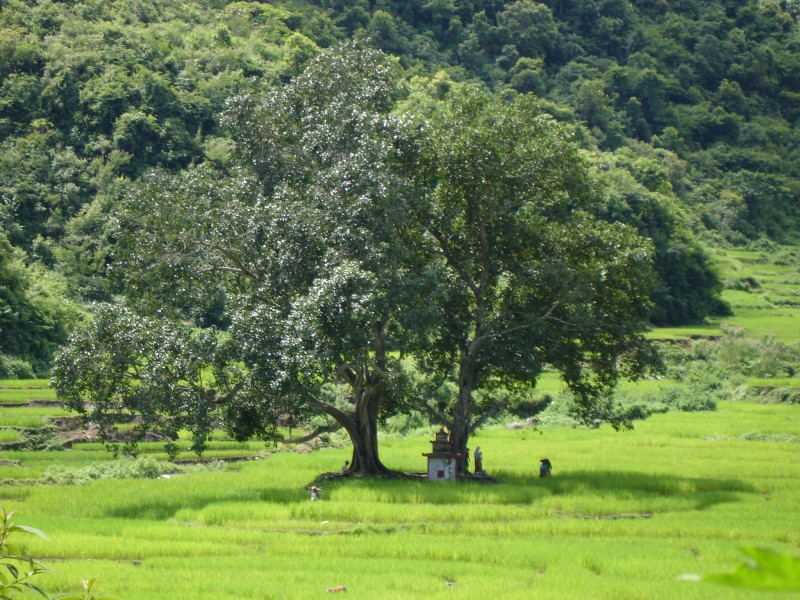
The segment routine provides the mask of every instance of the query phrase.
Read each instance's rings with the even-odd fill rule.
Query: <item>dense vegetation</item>
[[[113,268],[117,237],[116,209],[129,187],[155,166],[178,172],[202,162],[223,172],[231,166],[232,140],[218,118],[229,97],[244,90],[252,79],[271,84],[290,81],[319,50],[351,36],[367,35],[375,46],[398,57],[410,90],[441,98],[462,82],[479,82],[497,95],[508,89],[537,95],[541,107],[572,130],[605,186],[595,211],[603,218],[627,222],[653,240],[659,284],[653,292],[652,323],[663,325],[695,322],[726,309],[720,301],[721,281],[711,268],[705,243],[744,245],[764,237],[779,242],[797,241],[800,224],[797,151],[800,110],[800,40],[797,34],[798,6],[792,2],[630,2],[626,0],[481,1],[477,0],[277,2],[273,4],[203,0],[178,5],[160,0],[58,2],[7,0],[0,13],[0,369],[11,377],[46,372],[53,352],[78,318],[77,306],[91,300],[106,300],[125,290],[108,274]]]

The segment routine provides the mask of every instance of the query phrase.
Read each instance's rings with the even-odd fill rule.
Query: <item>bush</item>
[[[671,411],[696,412],[716,410],[716,399],[708,393],[699,393],[687,386],[673,386],[663,388],[657,391],[643,394],[633,397],[623,393],[619,393],[615,396],[621,413],[628,421],[643,420],[654,414],[665,413]]]
[[[778,244],[771,240],[766,238],[762,238],[750,242],[747,246],[747,250],[765,252],[772,254],[775,254],[779,249]]]
[[[200,465],[180,466],[148,458],[133,459],[129,458],[79,469],[68,469],[58,466],[53,466],[47,469],[41,479],[42,483],[49,484],[82,485],[98,479],[118,479],[141,478],[154,479],[164,476],[199,470],[224,470],[225,466],[222,461],[217,461],[207,464]]]
[[[35,379],[34,369],[30,363],[22,359],[0,354],[0,379]]]
[[[780,387],[768,388],[756,387],[748,389],[748,397],[754,401],[761,404],[800,404],[800,388],[792,388]]]
[[[775,265],[784,266],[793,266],[800,265],[800,253],[796,250],[792,250],[790,251],[784,252],[778,255],[773,261]]]
[[[694,393],[692,390],[681,386],[665,388],[655,393],[650,403],[657,405],[662,405],[668,410],[676,410],[686,412],[690,412],[711,411],[716,410],[716,401],[712,396]]]
[[[749,276],[726,280],[725,284],[726,289],[749,292],[755,290],[761,289],[761,285],[755,277]]]

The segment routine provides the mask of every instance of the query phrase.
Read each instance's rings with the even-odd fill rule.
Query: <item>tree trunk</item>
[[[459,367],[459,387],[457,399],[452,414],[453,419],[450,432],[450,438],[453,443],[453,451],[461,455],[458,465],[457,475],[468,476],[469,454],[468,442],[470,434],[472,414],[472,390],[475,377],[475,368],[468,356],[464,356]]]
[[[336,419],[348,432],[353,448],[352,458],[346,473],[376,476],[392,474],[391,470],[384,466],[380,460],[378,449],[378,415],[383,389],[386,367],[385,329],[388,315],[374,325],[375,344],[373,369],[366,366],[355,368],[346,367],[340,370],[352,389],[352,413],[346,413],[328,405],[324,410]]]
[[[380,390],[372,386],[362,393],[355,395],[353,412],[346,412],[328,404],[320,403],[319,408],[335,419],[348,433],[353,447],[352,457],[346,472],[350,474],[374,475],[386,475],[393,472],[384,466],[380,460],[378,449],[378,409],[380,397]]]
[[[380,394],[375,389],[369,389],[361,397],[354,410],[352,428],[347,428],[353,447],[353,454],[348,472],[366,475],[385,475],[392,472],[380,462],[378,447],[378,424],[377,415]]]

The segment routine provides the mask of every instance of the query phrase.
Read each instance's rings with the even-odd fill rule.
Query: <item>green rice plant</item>
[[[17,428],[4,427],[0,427],[0,443],[16,442],[21,439],[20,432]]]
[[[46,469],[40,478],[43,483],[50,484],[82,485],[98,479],[125,479],[138,478],[153,479],[161,477],[167,477],[199,469],[195,467],[180,467],[174,464],[155,460],[151,458],[143,458],[141,459],[129,459],[97,464],[77,469],[66,469],[59,465],[54,465]],[[224,464],[217,462],[201,465],[202,470],[219,470],[224,469]]]
[[[22,388],[26,389],[49,388],[51,384],[50,379],[0,379],[0,388]]]
[[[0,485],[5,486],[22,483],[29,484],[40,481],[46,469],[45,465],[24,465],[20,464],[16,465],[0,464]]]
[[[36,428],[42,427],[46,425],[45,418],[41,416],[20,414],[0,413],[0,427]]]
[[[0,454],[0,458],[11,460],[16,460],[28,463],[34,463],[38,462],[47,463],[55,462],[71,464],[90,464],[98,461],[102,462],[106,462],[115,460],[113,456],[104,449],[101,451],[85,451],[79,447],[68,452],[56,451],[45,452],[29,450],[9,451]]]
[[[20,406],[6,407],[2,408],[3,414],[16,415],[22,415],[39,416],[45,418],[49,417],[54,418],[68,416],[74,416],[74,414],[58,406],[44,406],[29,405],[25,406]]]
[[[0,404],[4,404],[35,401],[38,400],[56,401],[55,389],[49,388],[0,388]]]
[[[54,543],[31,539],[30,552],[55,558],[59,573],[47,577],[53,589],[65,591],[88,572],[102,581],[104,589],[125,599],[311,598],[345,585],[348,598],[604,598],[728,599],[730,590],[710,583],[681,581],[680,574],[724,572],[739,560],[738,547],[761,545],[782,553],[800,545],[798,444],[787,437],[798,432],[798,407],[722,401],[715,412],[655,414],[626,433],[608,428],[507,429],[501,426],[482,430],[471,442],[484,450],[484,466],[497,482],[431,482],[418,478],[373,480],[343,477],[320,478],[321,473],[336,472],[350,452],[341,448],[303,454],[277,452],[218,471],[180,474],[168,479],[98,479],[81,486],[16,486],[14,492],[38,527],[47,531]],[[382,458],[387,465],[410,472],[423,472],[433,429],[408,437],[392,437],[381,443]],[[554,461],[554,477],[538,479],[538,459],[546,455]],[[68,460],[67,465],[90,465],[106,452],[82,451],[80,461]],[[17,453],[20,463],[53,464],[28,453]],[[322,488],[321,499],[311,502],[307,487],[314,482]],[[71,452],[47,453],[69,459]],[[1,486],[0,498],[12,488]]]

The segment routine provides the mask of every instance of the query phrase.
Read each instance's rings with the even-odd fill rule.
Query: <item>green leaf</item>
[[[23,585],[23,586],[38,593],[42,596],[46,598],[48,598],[47,594],[44,593],[40,588],[35,585],[31,583],[26,582],[21,584]]]
[[[800,591],[800,558],[786,554],[781,554],[767,549],[747,548],[742,548],[742,552],[751,557],[731,574],[717,574],[706,576],[703,580],[740,588],[749,589],[793,591]]]
[[[18,557],[21,553],[20,548],[15,544],[7,543],[4,548],[5,548],[5,557]]]
[[[38,536],[46,540],[50,539],[41,531],[35,528],[23,525],[14,525],[9,528],[9,533],[14,532],[22,532]]]

